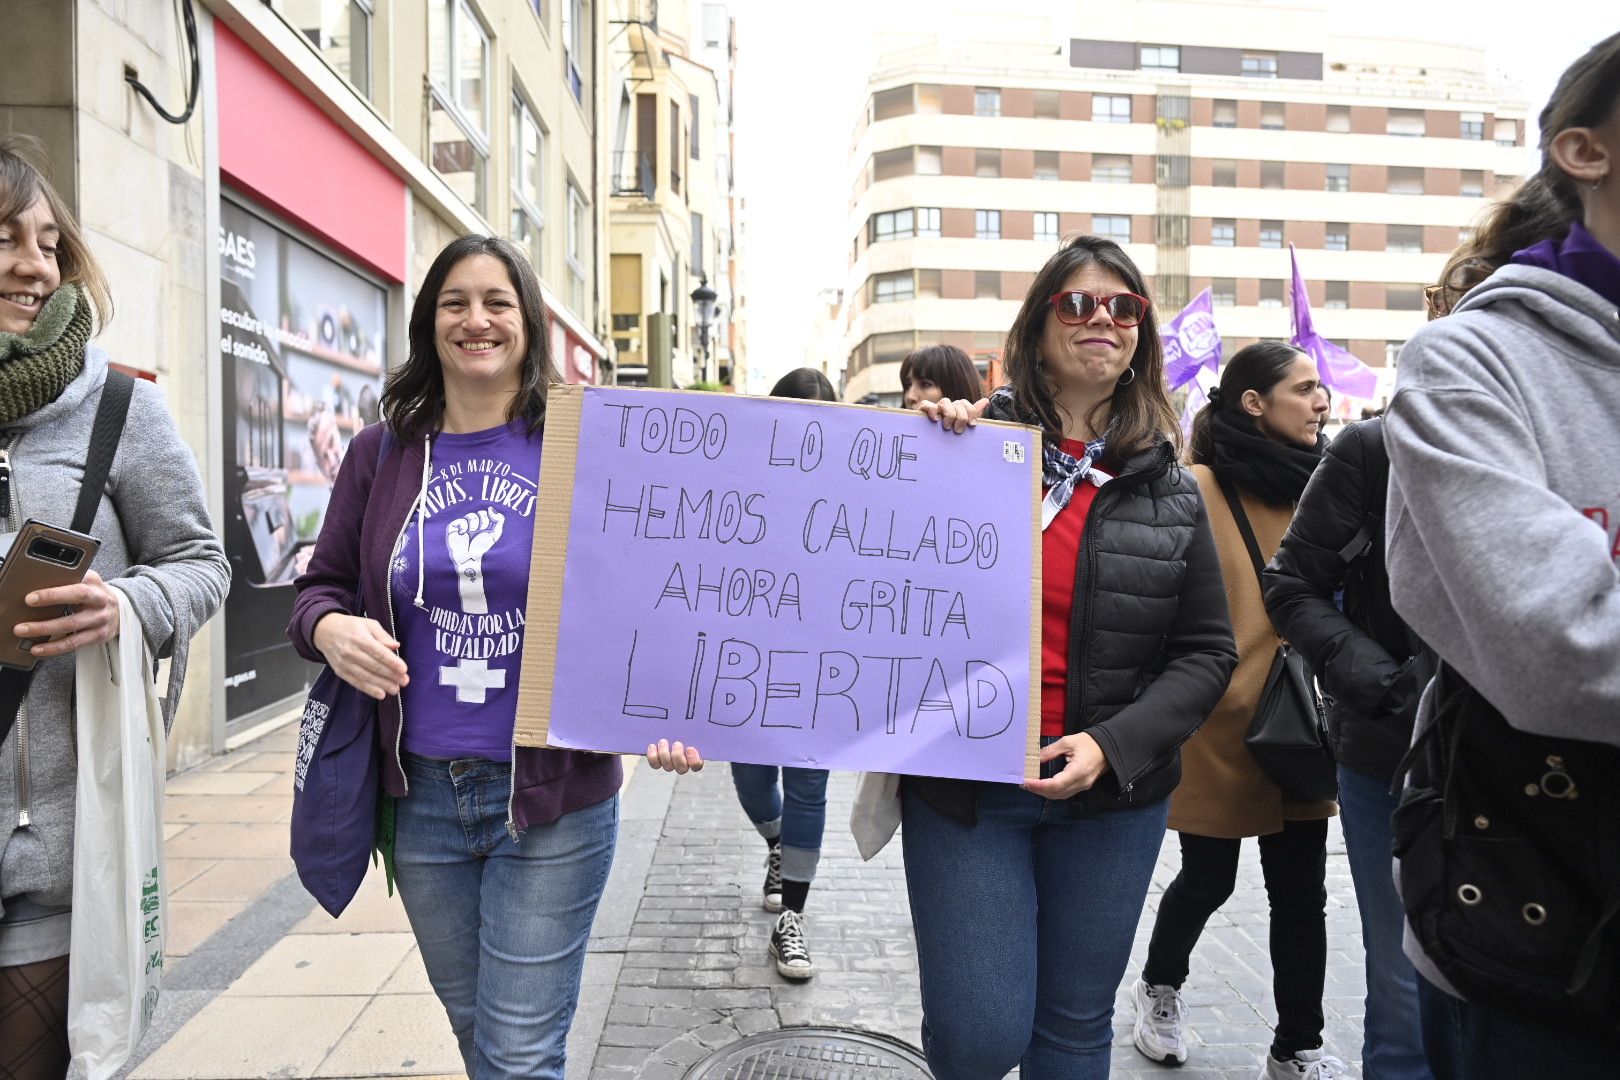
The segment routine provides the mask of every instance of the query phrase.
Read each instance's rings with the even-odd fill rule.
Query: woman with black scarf
[[[1288,344],[1264,341],[1240,350],[1223,369],[1219,385],[1195,419],[1189,454],[1209,514],[1224,575],[1239,659],[1227,691],[1199,731],[1182,748],[1183,780],[1171,798],[1169,826],[1180,833],[1183,866],[1161,901],[1142,977],[1135,987],[1137,1049],[1155,1061],[1186,1061],[1185,1008],[1179,993],[1205,922],[1234,891],[1241,839],[1257,836],[1272,917],[1270,939],[1278,1023],[1260,1075],[1263,1080],[1332,1080],[1346,1076],[1343,1063],[1322,1052],[1323,996],[1326,951],[1325,910],[1326,819],[1336,812],[1335,803],[1294,800],[1269,779],[1244,743],[1280,641],[1265,608],[1254,564],[1225,492],[1233,489],[1265,558],[1276,553],[1296,505],[1327,444],[1321,432],[1329,401],[1314,360]]]

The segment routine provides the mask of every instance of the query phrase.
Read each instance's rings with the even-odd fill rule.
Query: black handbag
[[[1266,775],[1287,795],[1301,800],[1333,800],[1337,794],[1337,775],[1326,732],[1324,710],[1311,673],[1302,656],[1285,642],[1280,642],[1255,714],[1245,737],[1245,744]],[[1264,559],[1235,487],[1228,480],[1218,479],[1238,529],[1246,545],[1263,592]]]

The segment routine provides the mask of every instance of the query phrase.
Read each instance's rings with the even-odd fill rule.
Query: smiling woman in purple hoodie
[[[515,746],[514,723],[547,387],[559,381],[552,367],[539,284],[524,255],[506,240],[468,235],[444,248],[426,275],[410,317],[408,362],[390,375],[381,403],[393,443],[382,456],[382,424],[362,430],[345,456],[309,570],[300,578],[290,637],[305,658],[328,663],[340,677],[378,700],[384,788],[396,801],[395,878],[430,980],[449,1017],[470,1078],[563,1078],[565,1043],[578,995],[587,939],[614,853],[622,772],[618,757]],[[369,611],[357,610],[360,592],[370,599]]]

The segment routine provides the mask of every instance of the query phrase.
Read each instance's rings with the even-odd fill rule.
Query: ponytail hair
[[[1248,415],[1242,410],[1241,397],[1250,389],[1264,396],[1284,380],[1298,358],[1305,354],[1293,345],[1278,341],[1261,341],[1242,348],[1222,368],[1219,385],[1211,392],[1209,401],[1194,417],[1189,445],[1189,457],[1192,463],[1208,465],[1214,462],[1213,416],[1218,412]]]

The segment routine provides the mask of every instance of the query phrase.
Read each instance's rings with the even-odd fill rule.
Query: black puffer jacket
[[[1180,780],[1179,745],[1194,733],[1223,694],[1237,659],[1218,557],[1197,483],[1178,465],[1168,440],[1128,460],[1119,474],[1100,489],[1089,512],[1079,550],[1069,649],[1066,732],[1090,731],[1106,755],[1110,768],[1094,787],[1071,798],[1070,811],[1078,816],[1148,804],[1167,797]],[[970,822],[975,820],[979,782],[908,777],[906,784],[939,812]]]
[[[1281,548],[1263,573],[1266,606],[1279,632],[1306,658],[1329,699],[1329,732],[1337,760],[1344,765],[1388,780],[1410,743],[1418,699],[1434,671],[1434,662],[1392,608],[1386,567],[1383,519],[1389,469],[1380,417],[1346,427],[1332,442],[1304,492]],[[1343,588],[1343,611],[1333,598]]]

